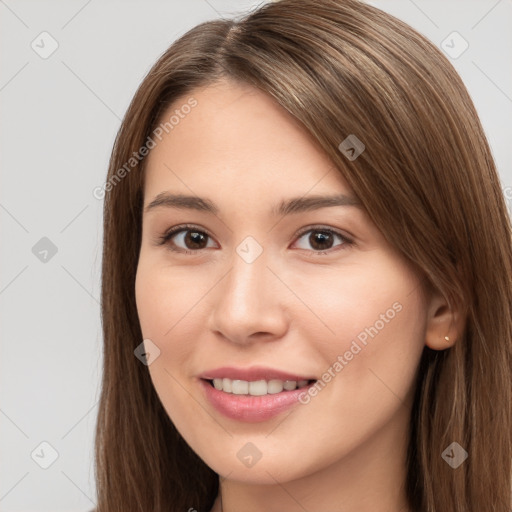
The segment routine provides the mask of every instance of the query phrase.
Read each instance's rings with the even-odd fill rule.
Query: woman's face
[[[241,481],[274,484],[306,476],[336,463],[363,464],[378,455],[384,461],[402,445],[407,433],[414,380],[425,340],[426,304],[420,278],[388,243],[364,211],[344,179],[300,125],[271,98],[251,87],[225,83],[193,91],[197,106],[182,109],[189,97],[175,103],[165,116],[165,121],[178,109],[174,125],[148,154],[144,196],[143,233],[136,283],[136,299],[141,328],[150,357],[149,371],[158,396],[175,426],[190,446],[216,473]],[[237,394],[217,390],[201,378],[224,366],[245,370],[257,366],[319,381],[294,393],[292,403],[280,409],[275,405],[293,391],[279,391],[280,382],[273,382],[266,396],[247,396],[244,382],[234,384]],[[250,386],[254,393],[268,391],[272,373],[265,380],[256,374],[247,381],[267,380]],[[311,203],[312,198],[347,196],[337,204]],[[189,225],[165,239],[169,229]],[[184,195],[191,199],[172,201],[170,195]],[[350,135],[340,133],[340,142]],[[292,200],[288,208],[278,209]]]

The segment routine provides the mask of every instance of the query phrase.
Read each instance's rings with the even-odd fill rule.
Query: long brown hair
[[[95,445],[98,512],[169,512],[190,510],[209,512],[219,489],[218,476],[188,446],[172,424],[154,390],[147,368],[133,354],[142,339],[135,301],[134,285],[141,239],[144,157],[125,165],[148,142],[167,108],[179,100],[186,104],[194,89],[226,78],[256,87],[271,96],[299,120],[338,168],[387,240],[423,272],[427,283],[442,292],[451,305],[458,305],[466,316],[464,332],[452,347],[438,352],[425,346],[420,364],[410,424],[408,452],[407,493],[411,509],[420,512],[509,512],[511,504],[512,448],[512,254],[511,225],[493,158],[476,110],[460,78],[444,55],[430,42],[406,24],[380,10],[355,0],[285,0],[266,4],[238,20],[217,20],[199,24],[173,43],[147,74],[130,104],[114,143],[105,190],[102,283],[102,316],[104,339],[104,367]],[[367,147],[357,159],[349,162],[337,147],[351,133]],[[454,470],[440,455],[454,441],[468,451],[468,459]]]

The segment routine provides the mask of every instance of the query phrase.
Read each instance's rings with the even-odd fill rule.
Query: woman
[[[509,511],[511,504],[512,302],[511,227],[493,159],[477,114],[460,77],[436,47],[404,23],[375,8],[353,0],[283,0],[260,8],[239,21],[211,21],[195,27],[173,44],[148,73],[132,101],[115,142],[105,189],[102,310],[105,345],[103,383],[96,437],[98,511],[342,511]]]

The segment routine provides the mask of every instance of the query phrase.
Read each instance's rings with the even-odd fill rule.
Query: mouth
[[[272,380],[249,381],[233,380],[226,378],[218,378],[212,379],[200,378],[199,381],[206,400],[215,409],[229,419],[244,422],[250,422],[254,423],[267,421],[283,413],[291,407],[297,407],[300,403],[305,404],[300,398],[309,392],[310,388],[316,384],[317,380],[286,381]]]

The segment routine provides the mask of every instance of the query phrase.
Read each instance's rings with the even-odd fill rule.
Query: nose
[[[265,250],[255,261],[248,263],[235,252],[230,269],[214,289],[211,299],[213,306],[209,327],[211,331],[234,343],[242,345],[259,340],[271,340],[281,338],[288,329],[288,318],[285,304],[286,296],[286,287],[267,266],[273,267],[268,258]]]

